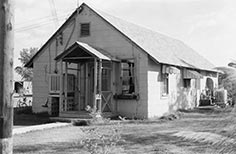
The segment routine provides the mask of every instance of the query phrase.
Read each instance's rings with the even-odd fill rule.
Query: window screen
[[[90,23],[83,23],[81,24],[80,35],[82,37],[89,36],[90,34]]]
[[[134,71],[134,62],[132,61],[123,61],[121,64],[121,69],[122,73],[121,71],[122,79],[122,94],[131,94],[135,92]]]

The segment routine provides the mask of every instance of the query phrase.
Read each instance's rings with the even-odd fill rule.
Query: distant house
[[[198,106],[200,92],[206,88],[212,89],[217,87],[218,83],[217,79],[218,73],[212,68],[214,67],[211,63],[181,41],[169,37],[125,21],[97,10],[83,3],[49,39],[36,54],[26,65],[26,67],[32,67],[34,75],[33,82],[33,112],[42,112],[47,111],[53,115],[64,117],[78,117],[81,115],[86,114],[85,109],[87,105],[95,107],[104,114],[117,114],[128,117],[149,118],[162,115],[169,112],[182,108],[192,108]]]
[[[19,104],[20,102],[18,101],[22,101],[25,97],[25,103],[27,104],[23,104],[29,106],[30,106],[32,102],[32,82],[30,81],[25,81],[21,80],[19,81],[14,81],[14,86],[13,103],[13,107],[20,107],[21,104]]]

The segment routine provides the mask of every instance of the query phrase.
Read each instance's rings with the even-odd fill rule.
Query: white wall
[[[217,87],[218,83],[216,74],[214,74],[204,71],[200,71],[203,76],[203,77],[200,81],[200,87],[197,86],[198,79],[191,79],[191,87],[189,88],[184,88],[183,85],[183,78],[182,76],[183,72],[183,68],[178,68],[179,71],[175,72],[176,73],[169,74],[169,92],[168,96],[164,97],[161,94],[161,73],[160,75],[161,69],[161,65],[157,63],[150,59],[149,58],[148,65],[148,118],[157,117],[155,116],[159,117],[167,113],[175,111],[178,109],[190,109],[194,107],[198,106],[199,96],[200,98],[200,94],[199,92],[204,89],[206,84],[206,80],[208,77],[214,80],[214,86]]]

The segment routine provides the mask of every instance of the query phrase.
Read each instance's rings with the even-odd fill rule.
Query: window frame
[[[168,97],[169,93],[169,74],[167,73],[162,73],[161,77],[162,79],[161,97]]]
[[[87,37],[91,35],[91,26],[90,22],[85,22],[87,23],[80,23],[80,37]],[[88,32],[84,34],[83,30],[82,26],[83,28],[83,25],[88,25],[88,29],[86,29]]]
[[[121,95],[125,96],[130,95],[134,95],[135,93],[135,63],[133,59],[128,59],[130,60],[122,60],[120,64],[121,68]],[[127,86],[128,88],[129,89],[125,89],[124,86]],[[123,66],[125,65],[128,65],[128,67]],[[124,73],[125,72],[127,73]],[[124,84],[125,83],[127,84]]]

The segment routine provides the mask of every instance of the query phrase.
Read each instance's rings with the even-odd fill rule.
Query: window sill
[[[139,94],[124,94],[126,95],[122,94],[116,94],[112,97],[114,97],[114,99],[120,100],[118,99],[123,100],[138,100],[139,98]]]
[[[91,35],[80,35],[80,39],[81,38],[89,37]]]
[[[163,95],[165,94],[161,95],[161,99],[168,99],[169,94],[168,96],[168,94]]]

